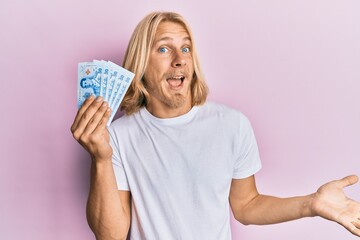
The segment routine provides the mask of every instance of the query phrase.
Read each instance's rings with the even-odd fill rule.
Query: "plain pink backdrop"
[[[258,141],[263,164],[263,170],[256,176],[259,190],[264,193],[282,196],[291,196],[311,193],[324,182],[354,173],[360,175],[360,4],[359,0],[273,1],[266,0],[238,1],[148,1],[144,0],[122,1],[109,0],[101,1],[87,0],[19,1],[1,0],[0,5],[0,35],[1,105],[0,228],[0,239],[68,240],[95,239],[86,223],[85,206],[89,184],[90,158],[73,139],[69,129],[76,112],[76,85],[77,63],[94,59],[105,59],[121,64],[125,49],[133,29],[143,16],[154,10],[170,10],[179,12],[185,16],[193,29],[205,74],[211,90],[210,100],[225,103],[245,113],[252,122]],[[337,224],[316,218],[269,226],[244,226],[232,220],[233,239],[250,240],[289,239],[293,240],[342,239],[357,239]],[[360,184],[345,190],[352,197],[360,200]]]

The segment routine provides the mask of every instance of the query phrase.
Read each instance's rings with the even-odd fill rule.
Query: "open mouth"
[[[181,75],[176,75],[178,76],[173,76],[169,78],[167,78],[167,81],[170,86],[170,87],[175,88],[181,87],[182,84],[185,79],[185,76]]]

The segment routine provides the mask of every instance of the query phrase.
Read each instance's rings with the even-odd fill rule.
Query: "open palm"
[[[360,236],[360,203],[353,200],[347,197],[344,192],[342,188],[355,184],[358,180],[358,176],[352,175],[344,178],[340,180],[336,180],[325,184],[318,189],[313,200],[312,208],[315,214],[319,216],[335,222],[339,223],[356,236]]]

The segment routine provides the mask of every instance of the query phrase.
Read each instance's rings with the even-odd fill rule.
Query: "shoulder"
[[[215,127],[228,134],[229,135],[233,135],[238,136],[239,132],[242,134],[246,132],[252,131],[252,126],[247,116],[246,116],[240,111],[226,105],[217,103],[209,102],[202,106],[199,110],[198,118],[200,123],[206,126],[210,126]]]
[[[200,115],[207,118],[214,118],[227,122],[227,121],[234,122],[243,122],[243,121],[247,122],[248,118],[240,111],[223,104],[212,102],[208,102],[204,104],[204,105],[200,107],[199,111],[199,115]]]

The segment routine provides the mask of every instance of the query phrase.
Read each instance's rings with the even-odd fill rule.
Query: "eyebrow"
[[[157,43],[163,41],[167,41],[171,40],[172,42],[173,38],[169,37],[162,37],[164,38],[160,38],[160,39],[155,41],[154,43]],[[184,36],[183,41],[190,41],[191,43],[191,41],[190,37],[185,37]]]

